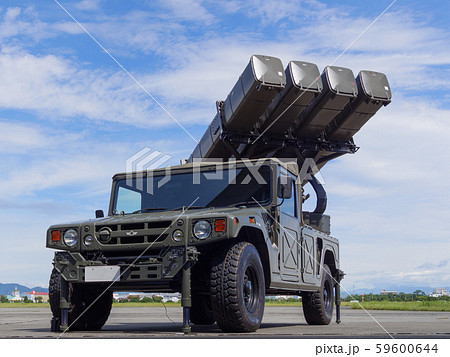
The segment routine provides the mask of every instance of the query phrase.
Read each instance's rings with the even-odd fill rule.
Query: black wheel
[[[112,306],[112,292],[107,291],[102,294],[105,287],[101,285],[69,284],[69,291],[70,307],[68,311],[68,322],[71,331],[82,330],[100,330],[107,320]],[[61,316],[60,301],[61,279],[61,274],[55,269],[53,269],[49,284],[49,300],[52,313],[54,318],[60,320]],[[98,298],[98,299],[86,312],[85,310]]]
[[[85,300],[89,306],[94,300],[95,302],[86,312],[86,330],[92,330],[90,331],[100,330],[106,322],[109,316],[112,307],[113,297],[113,293],[110,291],[105,291],[106,286],[100,285],[94,285],[92,286],[87,286],[85,294]]]
[[[263,269],[259,255],[255,247],[251,244],[247,242],[242,242],[233,246],[227,251],[216,257],[211,270],[211,299],[214,317],[219,327],[225,332],[251,332],[255,331],[259,328],[263,316],[265,299],[265,286]]]
[[[193,324],[198,325],[212,325],[215,321],[212,309],[210,294],[202,294],[192,292],[192,306],[190,310],[190,320]]]
[[[313,325],[327,325],[331,322],[332,318],[334,303],[333,281],[329,267],[325,264],[323,272],[320,290],[314,293],[306,292],[302,294],[302,304],[305,318],[308,324]]]
[[[61,317],[60,300],[61,282],[62,278],[61,274],[55,269],[53,269],[51,275],[49,283],[49,300],[52,313],[53,317],[56,321],[60,322]],[[72,331],[84,329],[85,325],[84,317],[80,317],[82,310],[79,294],[77,290],[74,290],[72,286],[70,286],[69,291],[69,295],[71,302],[70,307],[68,311],[68,323]],[[58,330],[59,326],[52,326],[52,330]]]

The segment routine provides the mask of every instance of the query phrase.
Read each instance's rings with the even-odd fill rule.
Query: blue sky
[[[188,157],[195,143],[154,101],[145,94],[53,0],[19,2],[5,0],[0,5],[0,211],[2,219],[0,261],[0,283],[15,282],[31,285],[47,285],[53,251],[45,249],[45,231],[50,224],[93,217],[95,209],[107,209],[112,174],[125,170],[125,160],[146,146],[173,156],[172,164]],[[387,73],[393,92],[393,103],[382,110],[354,137],[361,150],[356,155],[343,157],[327,165],[322,172],[329,197],[328,214],[332,215],[332,232],[341,242],[342,266],[346,273],[344,288],[368,288],[377,291],[387,285],[408,286],[450,286],[449,209],[450,64],[449,5],[446,1],[398,1],[335,63],[355,71],[367,69]],[[211,0],[120,1],[90,0],[78,1],[60,0],[61,4],[198,140],[215,114],[215,101],[226,97],[253,53],[280,57],[285,65],[292,59],[317,63],[321,70],[335,59],[392,1],[334,1],[248,0],[215,1]]]

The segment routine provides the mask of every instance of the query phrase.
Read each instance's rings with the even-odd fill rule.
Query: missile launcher
[[[382,73],[371,71],[360,71],[356,79],[358,91],[358,95],[330,124],[326,131],[328,139],[339,141],[349,141],[361,128],[381,107],[389,104],[392,96],[389,84],[386,76]]]
[[[267,56],[253,55],[244,71],[228,96],[223,106],[223,123],[227,130],[234,132],[249,132],[254,126],[278,92],[283,89],[286,83],[286,78],[281,60],[277,58]]]
[[[381,107],[389,104],[391,100],[391,92],[386,76],[382,73],[370,71],[361,71],[355,79],[351,69],[334,66],[326,66],[321,76],[315,64],[302,61],[291,61],[285,69],[278,58],[254,54],[225,101],[217,101],[217,114],[187,161],[210,159],[226,160],[246,158],[253,159],[268,157],[295,158],[300,166],[306,159],[313,159],[319,170],[328,162],[342,155],[355,152],[359,149],[353,141],[353,137],[361,128]]]
[[[269,106],[262,119],[261,131],[270,135],[282,135],[291,127],[295,120],[318,94],[322,92],[323,85],[317,65],[312,63],[296,61],[290,61],[285,71],[286,79],[286,85],[283,91],[278,94]]]
[[[308,107],[300,116],[298,119],[299,124],[295,130],[297,137],[317,137],[328,125],[345,107],[352,99],[356,97],[358,92],[353,73],[350,69],[340,67],[330,66],[325,68],[322,77],[324,88],[322,92]]]

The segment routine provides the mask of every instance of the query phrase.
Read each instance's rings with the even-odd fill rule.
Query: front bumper
[[[86,259],[81,253],[61,252],[56,252],[54,257],[53,264],[65,280],[72,283],[108,282],[120,284],[148,282],[169,281],[174,280],[187,262],[195,262],[199,253],[195,247],[182,247],[172,247],[161,253],[156,255],[112,257],[103,257],[96,259]],[[94,275],[94,280],[91,273],[87,277],[86,270],[94,271],[98,267],[111,267],[111,269],[117,269],[119,273],[114,276],[102,276],[102,274]],[[98,276],[98,281],[95,280],[95,276]]]

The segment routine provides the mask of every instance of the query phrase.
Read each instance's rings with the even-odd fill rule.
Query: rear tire
[[[100,295],[104,290],[104,285],[69,284],[69,291],[70,307],[68,310],[68,323],[71,331],[82,330],[100,330],[107,320],[111,311],[113,297],[111,291],[107,291]],[[61,283],[62,275],[54,268],[51,274],[49,285],[49,300],[52,313],[54,318],[60,321],[61,317],[60,299]],[[98,298],[98,299],[86,312],[85,310]]]
[[[265,291],[264,272],[258,252],[254,246],[247,242],[240,242],[231,247],[229,250],[216,257],[211,270],[211,299],[214,317],[219,327],[225,332],[252,332],[257,330],[261,323],[264,311],[265,297]]]
[[[334,303],[333,282],[332,276],[329,267],[325,264],[322,277],[320,290],[314,293],[308,292],[302,293],[302,302],[305,319],[309,325],[329,325],[332,319]]]

